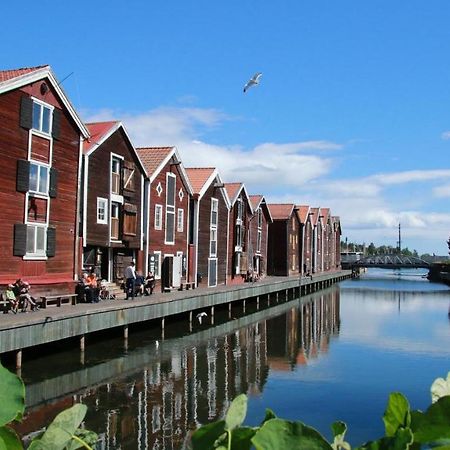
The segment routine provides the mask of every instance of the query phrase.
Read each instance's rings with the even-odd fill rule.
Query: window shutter
[[[14,232],[13,255],[16,256],[23,256],[26,254],[27,240],[27,224],[14,224]]]
[[[26,129],[31,129],[32,127],[33,100],[29,97],[23,96],[22,98],[21,96],[20,118],[20,126]]]
[[[48,257],[54,257],[56,252],[56,228],[54,227],[48,227],[47,232],[47,250],[46,252]]]
[[[52,135],[54,139],[59,139],[60,135],[61,125],[61,111],[58,109],[54,109],[53,114],[52,131]]]
[[[49,192],[49,196],[52,198],[56,198],[57,194],[58,171],[54,168],[50,168],[50,175]]]
[[[17,171],[16,186],[16,190],[20,192],[27,192],[29,189],[29,180],[30,162],[26,160],[17,160]]]

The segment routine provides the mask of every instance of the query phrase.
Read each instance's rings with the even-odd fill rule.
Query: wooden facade
[[[226,284],[227,280],[227,254],[229,204],[223,183],[216,169],[212,168],[186,168],[193,190],[193,198],[190,213],[193,218],[192,222],[191,243],[196,249],[195,253],[196,257],[193,267],[197,284],[213,287]]]
[[[239,284],[248,279],[248,276],[252,269],[252,262],[249,258],[249,224],[253,214],[252,206],[247,192],[243,183],[225,183],[225,187],[230,203],[228,238],[228,267],[227,271],[228,283]]]
[[[254,278],[258,279],[265,276],[267,273],[268,238],[268,231],[269,223],[272,223],[272,217],[265,198],[261,195],[250,195],[253,213],[249,227],[250,233],[249,239],[250,243],[249,253],[252,255],[252,273]]]
[[[155,276],[157,288],[166,289],[178,288],[190,278],[189,269],[189,257],[195,249],[188,245],[189,233],[189,211],[192,189],[176,147],[148,147],[136,149],[138,154],[149,177],[149,181],[145,185],[146,192],[144,196],[146,204],[146,222],[148,226],[145,234],[147,259],[145,263],[146,271],[152,271]]]
[[[0,72],[0,115],[2,119],[0,130],[0,151],[2,155],[2,183],[0,187],[0,200],[3,210],[0,231],[2,235],[0,267],[0,284],[7,284],[21,277],[32,284],[34,293],[58,290],[72,290],[80,262],[78,247],[78,225],[77,216],[79,211],[80,151],[82,139],[90,135],[59,86],[49,66]]]
[[[301,266],[300,268],[303,275],[307,275],[312,273],[312,249],[313,229],[312,225],[310,207],[306,205],[297,206],[297,215],[298,215],[301,227],[300,231],[301,253]]]
[[[142,230],[143,224],[142,201],[143,188],[146,173],[128,136],[121,122],[104,122],[87,124],[92,139],[84,144],[83,177],[84,182],[83,235],[83,266],[85,270],[95,266],[97,275],[109,281],[120,281],[123,277],[124,269],[133,259],[136,263],[136,270],[142,272],[144,268]]]
[[[278,276],[291,276],[301,274],[301,248],[300,232],[301,226],[300,221],[296,212],[296,208],[294,204],[268,204],[274,222],[269,224],[268,245],[268,257],[269,261],[268,274]]]

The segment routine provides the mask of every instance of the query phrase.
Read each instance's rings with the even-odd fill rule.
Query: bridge
[[[346,263],[353,268],[360,267],[371,268],[369,267],[389,269],[414,268],[421,268],[430,269],[431,264],[417,257],[398,254],[386,254],[384,255],[373,255],[358,259],[358,260]]]

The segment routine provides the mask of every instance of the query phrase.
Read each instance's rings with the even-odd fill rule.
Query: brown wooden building
[[[228,282],[234,284],[244,283],[252,269],[252,262],[249,258],[249,224],[250,220],[253,215],[253,211],[248,194],[243,183],[224,183],[230,206],[229,219],[228,260]]]
[[[300,267],[302,275],[312,274],[312,249],[313,229],[311,220],[311,216],[310,207],[306,205],[298,205],[297,208],[297,213],[301,226],[300,232],[301,254],[301,263]]]
[[[252,274],[258,278],[265,276],[267,273],[267,262],[268,240],[268,231],[269,223],[272,223],[272,217],[264,196],[262,195],[250,195],[250,199],[252,206],[253,213],[249,227],[249,240],[250,244],[249,249],[249,254],[252,255]]]
[[[196,276],[197,282],[205,284],[209,287],[226,284],[227,278],[227,253],[228,231],[229,203],[222,181],[216,168],[187,168],[186,171],[193,189],[193,196],[191,202],[190,212],[192,219],[190,243],[194,245],[196,258],[193,262],[193,272]]]
[[[136,261],[136,269],[141,272],[144,268],[143,235],[143,190],[146,173],[122,123],[117,121],[86,124],[92,137],[84,143],[83,179],[83,266],[85,270],[95,266],[98,276],[109,281],[118,281],[122,279],[125,268],[132,260]]]
[[[297,275],[300,273],[301,255],[300,230],[300,222],[294,204],[268,204],[274,222],[269,224],[268,245],[268,275],[285,276]]]
[[[1,236],[0,283],[5,284],[22,277],[33,285],[33,291],[49,292],[53,290],[72,289],[75,277],[79,270],[80,260],[78,240],[78,229],[80,164],[82,140],[89,137],[89,133],[61,88],[49,66],[0,71],[0,115],[2,119],[0,130],[0,150],[2,157],[2,182],[0,188],[0,201],[2,205]]]
[[[189,266],[188,261],[193,261],[194,247],[188,245],[189,229],[189,207],[192,190],[190,183],[176,147],[149,147],[136,149],[150,180],[145,185],[144,200],[148,226],[144,238],[146,242],[146,271],[151,271],[155,274],[156,283],[162,290],[176,288],[193,276],[188,271]]]

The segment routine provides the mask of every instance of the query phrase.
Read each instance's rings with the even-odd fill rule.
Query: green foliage
[[[226,415],[226,419],[203,426],[193,432],[187,448],[194,450],[294,450],[298,449],[313,450],[351,450],[351,446],[345,439],[347,428],[346,424],[340,421],[334,422],[331,427],[334,441],[330,443],[316,430],[299,421],[290,421],[278,418],[272,410],[267,409],[264,419],[260,426],[254,428],[243,426],[247,409],[247,397],[242,393],[232,403]],[[400,393],[392,393],[389,397],[383,419],[385,426],[385,436],[354,448],[354,450],[432,450],[450,450],[450,371],[446,380],[439,378],[433,384],[431,390],[434,403],[425,411],[411,411],[408,400]]]
[[[82,404],[76,404],[70,408],[61,412],[56,417],[43,434],[39,437],[34,439],[29,446],[27,450],[75,450],[81,448],[91,450],[98,439],[96,433],[79,428],[83,421],[87,411],[87,407]],[[25,389],[21,379],[7,370],[0,364],[0,450],[23,450],[22,444],[15,431],[8,426],[9,423],[21,420],[25,409]]]

